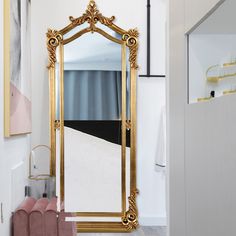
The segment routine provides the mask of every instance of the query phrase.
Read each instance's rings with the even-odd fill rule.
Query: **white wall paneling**
[[[173,0],[169,0],[168,35],[168,67],[167,92],[169,116],[168,117],[168,148],[169,177],[168,184],[168,220],[169,228],[168,232],[170,236],[218,236],[222,235],[233,236],[236,232],[236,228],[233,219],[236,213],[235,194],[236,165],[235,152],[235,120],[236,112],[234,108],[236,95],[224,96],[205,103],[192,104],[188,104],[187,89],[187,53],[186,49],[187,43],[185,32],[201,20],[206,13],[211,11],[218,1]],[[206,57],[210,56],[206,53]]]

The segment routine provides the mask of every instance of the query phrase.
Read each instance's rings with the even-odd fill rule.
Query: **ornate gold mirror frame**
[[[56,176],[56,130],[60,130],[60,200],[64,200],[64,150],[64,64],[60,61],[63,61],[63,55],[64,45],[69,43],[87,33],[92,33],[96,32],[110,40],[121,45],[122,49],[122,165],[122,212],[109,213],[107,212],[89,212],[77,213],[77,216],[84,217],[118,217],[122,220],[119,222],[81,222],[77,224],[78,232],[129,232],[137,228],[138,224],[138,216],[136,202],[136,196],[138,192],[136,185],[136,81],[137,71],[138,31],[133,29],[127,31],[122,29],[113,23],[115,17],[108,18],[103,16],[96,7],[95,1],[91,0],[86,11],[81,17],[77,18],[69,17],[71,23],[66,27],[58,31],[49,29],[47,33],[47,45],[49,56],[49,63],[48,67],[49,71],[50,101],[50,121],[51,169],[51,175]],[[130,195],[128,198],[129,205],[127,209],[126,204],[126,129],[130,129],[131,146],[130,157]],[[129,59],[130,65],[130,92],[131,94],[130,103],[131,114],[129,122],[126,117],[126,46],[130,51]],[[56,120],[56,90],[55,81],[56,77],[55,66],[57,62],[56,51],[59,48],[59,63],[60,85],[61,89],[60,94],[60,121]],[[120,39],[115,38],[96,26],[98,22],[108,27],[123,37]],[[89,27],[85,28],[68,38],[63,38],[66,34],[84,23],[88,23]]]

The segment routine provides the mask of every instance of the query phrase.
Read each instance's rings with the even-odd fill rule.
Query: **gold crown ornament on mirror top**
[[[104,25],[108,27],[121,35],[122,35],[122,41],[125,41],[127,46],[130,50],[130,56],[129,60],[131,64],[131,68],[138,69],[137,61],[138,41],[139,33],[137,29],[131,29],[127,31],[122,29],[113,23],[115,19],[115,15],[109,18],[104,16],[100,13],[94,0],[90,0],[89,4],[88,4],[86,12],[80,17],[76,18],[70,16],[69,19],[71,23],[66,27],[61,30],[57,31],[57,30],[48,29],[47,36],[47,44],[49,55],[49,61],[48,68],[54,67],[56,62],[56,49],[60,42],[64,44],[68,43],[68,40],[63,40],[63,36],[74,28],[87,22],[89,25],[89,27],[76,34],[74,38],[78,37],[84,34],[89,32],[93,33],[94,32],[98,32],[102,34],[113,41],[119,41],[114,39],[114,38],[95,26],[99,22]]]
[[[71,16],[69,18],[72,23],[72,24],[79,25],[84,24],[82,23],[88,22],[90,25],[92,33],[93,31],[93,30],[95,27],[95,25],[98,21],[107,26],[111,26],[112,25],[114,20],[115,20],[115,16],[113,16],[109,18],[105,17],[101,14],[97,8],[95,1],[91,0],[90,1],[86,11],[81,17],[77,18],[75,18]]]

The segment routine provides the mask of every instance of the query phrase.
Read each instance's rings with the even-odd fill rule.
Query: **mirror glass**
[[[189,103],[193,103],[211,100],[211,99],[229,94],[236,93],[236,43],[235,45],[236,37],[236,29],[233,22],[236,20],[235,14],[236,4],[236,0],[226,0],[202,23],[193,31],[188,36],[188,52],[189,66],[188,70],[189,76]]]
[[[69,212],[90,213],[120,213],[120,218],[109,217],[108,221],[120,221],[122,213],[122,188],[125,188],[124,202],[128,200],[130,181],[130,133],[127,129],[126,136],[127,141],[126,156],[126,184],[122,186],[122,150],[121,146],[122,140],[122,124],[121,119],[122,112],[122,46],[109,40],[98,33],[88,33],[63,46],[64,48],[64,141],[65,177],[65,211]],[[127,101],[126,106],[127,120],[129,120],[130,114],[130,72],[128,60],[128,49],[126,60],[123,61],[126,65],[126,93]],[[56,119],[60,118],[60,82],[59,69],[60,63],[57,63],[56,68]],[[89,217],[89,221],[103,221],[104,218]],[[77,220],[83,221],[88,221],[88,218],[80,216]],[[121,37],[110,32],[106,32],[114,37],[119,38]],[[67,39],[76,32],[70,32],[66,37]],[[59,144],[59,135],[57,135],[57,140]],[[56,53],[59,61],[59,53]],[[57,149],[59,155],[60,150]]]

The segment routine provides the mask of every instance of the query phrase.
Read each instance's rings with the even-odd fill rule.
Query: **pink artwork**
[[[8,18],[10,31],[9,32],[9,46],[8,50],[9,56],[9,68],[6,70],[10,73],[5,73],[5,83],[9,83],[5,88],[5,98],[7,102],[5,102],[5,136],[9,137],[10,136],[14,135],[30,133],[31,131],[31,73],[30,50],[30,0],[6,0],[5,4],[9,4],[9,8],[10,10]]]
[[[11,97],[10,102],[11,100],[10,107],[10,133],[13,134],[29,133],[31,130],[31,101],[23,94],[22,94],[20,90],[11,83],[10,86],[10,91]]]

